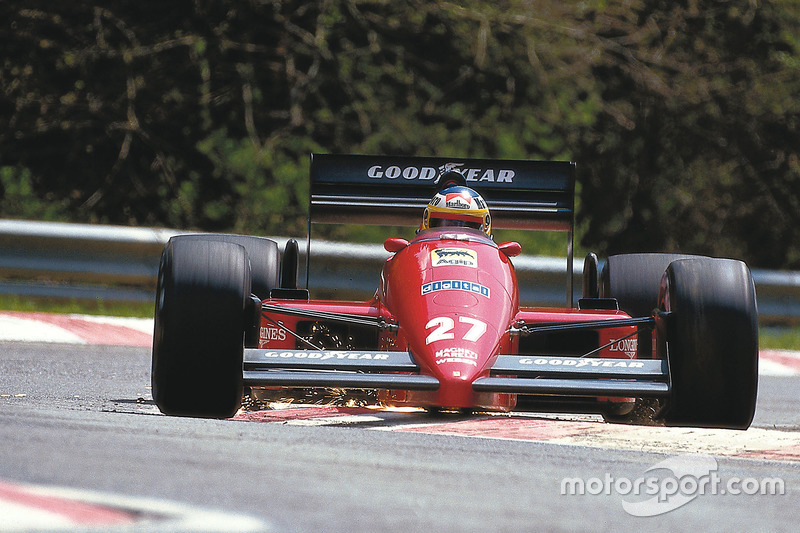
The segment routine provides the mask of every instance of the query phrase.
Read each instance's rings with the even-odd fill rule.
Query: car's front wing
[[[479,378],[474,381],[473,388],[476,392],[493,392],[579,396],[658,397],[668,396],[670,391],[668,365],[666,360],[649,360],[500,355],[491,368],[489,376]],[[246,386],[267,387],[389,389],[394,390],[437,390],[441,384],[436,377],[420,373],[420,368],[409,352],[285,350],[246,349],[244,353],[243,379]]]
[[[667,396],[670,390],[667,360],[651,360],[561,357],[527,357],[500,355],[492,367],[490,376],[479,378],[472,384],[475,392],[500,392],[530,394],[585,396],[658,397]]]
[[[419,374],[419,367],[407,352],[395,352],[288,350],[246,349],[244,353],[243,379],[246,386],[279,387],[317,387],[402,390],[435,390],[439,388],[439,382],[435,377]]]

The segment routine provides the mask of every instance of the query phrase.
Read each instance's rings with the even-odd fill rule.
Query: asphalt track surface
[[[795,354],[777,353],[764,358],[756,420],[748,432],[611,425],[591,416],[529,414],[524,416],[431,416],[424,413],[326,407],[243,412],[231,420],[198,420],[162,416],[152,404],[149,389],[150,350],[118,332],[111,338],[95,338],[86,344],[63,342],[0,341],[0,531],[68,528],[82,530],[98,525],[109,531],[547,531],[796,530],[800,512],[800,362]],[[54,521],[30,525],[10,518],[12,509],[41,512]],[[757,489],[781,488],[782,494],[750,494]],[[584,486],[582,495],[562,490]],[[111,346],[98,343],[133,344],[129,346]]]

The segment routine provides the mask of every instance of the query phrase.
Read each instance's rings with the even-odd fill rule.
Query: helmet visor
[[[479,221],[444,218],[437,218],[431,217],[429,225],[431,228],[442,227],[464,227],[482,230],[483,223]]]

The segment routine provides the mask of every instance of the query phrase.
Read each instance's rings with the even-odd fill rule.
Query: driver
[[[491,238],[491,218],[485,201],[478,193],[469,187],[458,185],[450,185],[436,193],[424,210],[423,217],[419,230],[441,227],[467,227],[481,230]]]

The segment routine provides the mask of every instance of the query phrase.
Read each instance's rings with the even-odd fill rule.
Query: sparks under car
[[[394,235],[384,243],[389,257],[375,277],[376,295],[366,302],[311,299],[308,289],[298,288],[300,258],[298,242],[290,239],[281,255],[276,242],[260,237],[222,234],[192,234],[173,237],[165,247],[159,268],[152,367],[153,398],[163,414],[220,418],[235,415],[245,394],[332,388],[376,391],[376,398],[385,405],[438,409],[511,411],[515,409],[574,410],[602,413],[608,421],[629,421],[640,415],[636,406],[649,405],[649,417],[669,425],[747,429],[754,415],[757,386],[758,337],[754,283],[746,264],[736,260],[666,254],[627,254],[608,257],[599,273],[597,256],[589,254],[584,263],[582,297],[572,305],[572,239],[574,212],[574,163],[554,162],[343,155],[312,155],[310,174],[309,243],[312,222],[415,226],[445,199],[456,215],[462,200],[441,196],[445,187],[470,187],[482,217],[479,226],[424,223],[408,240]],[[563,231],[567,234],[567,302],[564,308],[521,307],[513,260],[521,251],[517,242],[495,243],[487,225],[496,228]]]

